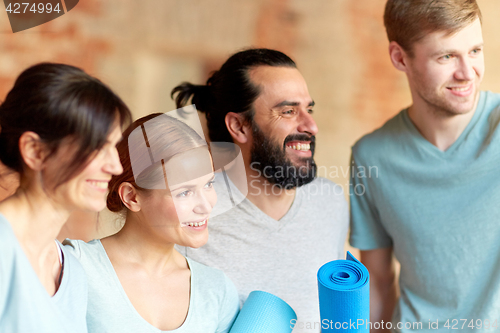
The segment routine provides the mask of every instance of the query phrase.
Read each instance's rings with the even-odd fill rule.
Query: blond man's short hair
[[[478,5],[475,0],[388,0],[386,4],[384,16],[384,22],[389,41],[395,41],[407,52],[412,55],[413,45],[430,33],[439,31],[443,31],[450,35],[473,23],[477,19],[482,19],[481,13]]]

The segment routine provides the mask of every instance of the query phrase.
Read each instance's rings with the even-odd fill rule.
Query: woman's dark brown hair
[[[91,159],[92,154],[101,149],[106,142],[108,135],[117,119],[122,126],[131,121],[131,113],[123,101],[98,79],[90,76],[80,69],[69,65],[50,63],[41,63],[28,68],[20,74],[5,100],[0,106],[0,161],[12,170],[19,172],[22,178],[25,165],[19,150],[19,140],[22,134],[28,131],[36,133],[49,150],[49,157],[56,153],[63,139],[70,139],[77,147],[70,162],[62,166],[57,186],[69,180],[81,171]]]

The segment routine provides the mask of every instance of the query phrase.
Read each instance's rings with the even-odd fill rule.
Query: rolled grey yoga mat
[[[278,297],[263,291],[252,291],[249,295],[238,315],[229,333],[290,333],[292,330],[291,321],[297,319],[295,312],[287,303]]]
[[[358,261],[350,252],[347,252],[346,260],[336,260],[323,265],[319,270],[317,275],[322,333],[333,331],[340,332],[346,332],[369,333],[369,273],[365,266]]]

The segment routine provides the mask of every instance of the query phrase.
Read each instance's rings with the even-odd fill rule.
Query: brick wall
[[[382,17],[385,0],[180,0],[105,0],[82,0],[74,9],[62,17],[37,27],[12,35],[6,13],[0,13],[0,100],[7,93],[20,71],[32,64],[43,61],[63,62],[78,66],[107,83],[120,95],[131,108],[136,118],[152,112],[166,112],[175,108],[169,96],[170,89],[184,80],[203,83],[210,71],[218,67],[231,53],[249,46],[269,47],[284,51],[295,59],[309,86],[310,92],[316,103],[315,114],[320,130],[318,135],[317,162],[326,167],[347,171],[351,145],[365,133],[376,128],[411,102],[405,76],[391,66],[387,53],[387,45]],[[479,0],[483,13],[487,73],[482,88],[500,92],[500,40],[495,38],[500,26],[497,16],[500,11],[500,3],[496,0]],[[92,238],[95,230],[94,215],[80,215],[75,220],[83,225],[87,223],[79,237]],[[15,177],[10,179],[6,190],[0,189],[0,199],[11,192],[16,183]],[[344,186],[348,180],[341,174],[323,174]],[[68,231],[71,237],[77,231]]]

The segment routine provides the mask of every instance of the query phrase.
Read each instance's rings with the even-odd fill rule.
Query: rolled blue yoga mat
[[[291,321],[297,319],[295,312],[287,303],[278,297],[266,292],[260,291],[252,291],[249,295],[238,315],[229,333],[290,333],[292,330]]]
[[[365,266],[358,261],[350,252],[347,252],[346,260],[336,260],[323,265],[319,270],[317,275],[322,333],[331,331],[342,332],[359,332],[357,333],[369,332],[369,273]]]

